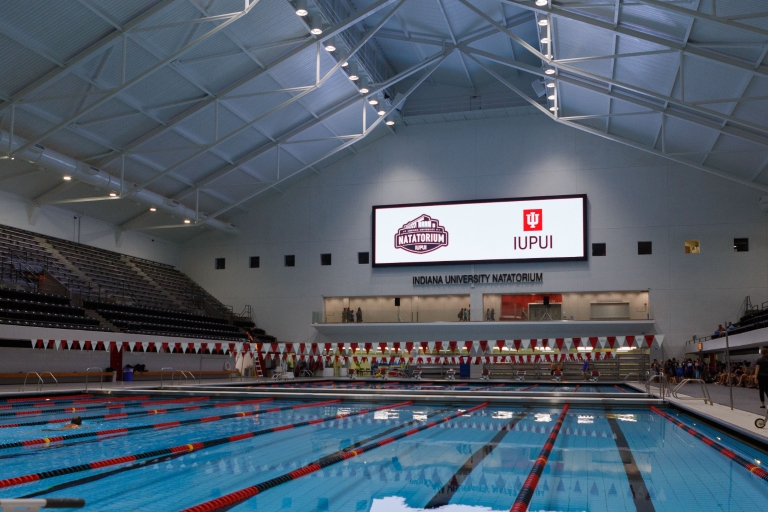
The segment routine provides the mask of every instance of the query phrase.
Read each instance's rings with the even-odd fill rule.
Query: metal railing
[[[98,371],[100,377],[99,382],[100,380],[100,389],[103,389],[103,369],[100,367],[90,367],[86,369],[85,376],[85,391],[89,390],[88,389],[88,382],[89,382],[88,378],[90,373],[96,373],[95,370],[99,370]]]
[[[671,394],[675,399],[680,400],[704,400],[705,406],[708,402],[712,406],[714,405],[713,401],[712,401],[708,391],[707,384],[701,379],[683,379],[676,387],[672,389]],[[703,398],[689,397],[685,397],[685,398],[678,396],[681,389],[684,385],[689,383],[699,383],[701,387]]]
[[[56,388],[57,386],[58,388],[58,381],[51,371],[50,372],[46,371],[41,373],[41,377],[47,374],[48,375],[54,380]]]
[[[160,389],[163,389],[163,385],[164,379],[163,380],[165,370],[166,371],[170,371],[172,375],[171,387],[172,385],[173,387],[173,379],[174,369],[171,367],[162,367],[160,371],[160,378],[161,382]]]
[[[646,390],[649,395],[651,391],[652,383],[658,382],[659,386],[659,393],[661,398],[664,399],[669,393],[668,386],[669,388],[669,382],[664,374],[657,374],[659,375],[654,375],[649,378],[646,383]]]
[[[25,391],[26,384],[28,379],[29,375],[33,375],[37,376],[38,380],[36,383],[36,391],[40,391],[42,388],[43,383],[44,383],[42,378],[39,373],[35,372],[27,372],[24,380],[23,385],[20,391]]]
[[[173,370],[172,373],[171,386],[173,386],[174,378],[176,373],[180,374],[184,377],[185,381],[189,379],[190,377],[194,382],[195,378],[194,374],[190,371],[177,370]],[[162,382],[162,373],[161,375],[161,384]]]

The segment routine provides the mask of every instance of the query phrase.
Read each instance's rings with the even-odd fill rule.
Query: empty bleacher
[[[6,324],[98,330],[117,330],[128,333],[234,341],[248,341],[273,342],[275,338],[258,329],[250,318],[250,309],[246,316],[234,315],[231,307],[223,304],[187,276],[172,266],[5,226],[0,226],[0,281],[37,293],[54,288],[56,295],[7,290],[0,297],[0,324]]]
[[[172,310],[101,302],[87,301],[83,304],[88,308],[94,310],[100,315],[125,332],[131,333],[189,337],[194,338],[209,338],[233,341],[243,341],[247,337],[238,327],[231,324],[225,319],[187,313]]]
[[[85,309],[71,306],[69,299],[65,297],[5,288],[0,288],[0,325],[20,325],[24,326],[89,330],[109,330],[101,325],[97,319],[86,316]]]

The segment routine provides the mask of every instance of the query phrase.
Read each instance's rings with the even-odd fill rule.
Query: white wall
[[[115,238],[116,226],[69,211],[51,206],[42,206],[31,224],[27,209],[27,202],[5,193],[0,192],[0,224],[59,238],[129,255],[172,265],[179,267],[179,245],[134,231],[123,231],[119,241]]]
[[[421,295],[428,293],[471,293],[472,311],[481,310],[483,293],[650,290],[652,313],[657,321],[657,331],[668,335],[665,355],[682,352],[683,342],[694,333],[708,332],[727,319],[735,321],[741,301],[749,294],[757,303],[768,299],[768,249],[766,245],[766,216],[756,205],[762,192],[557,124],[538,114],[528,116],[404,127],[398,126],[396,135],[385,137],[277,195],[258,202],[251,212],[234,221],[243,233],[234,238],[212,232],[188,241],[181,255],[181,268],[225,303],[239,307],[246,303],[254,306],[259,325],[282,340],[297,342],[313,339],[318,335],[311,326],[312,311],[322,311],[324,296]],[[607,242],[607,255],[582,262],[374,269],[357,263],[357,251],[370,251],[371,206],[381,204],[528,196],[576,193],[589,194],[589,242]],[[430,273],[471,273],[476,272],[544,272],[544,284],[413,287],[411,275]],[[731,245],[734,237],[750,238],[750,253],[734,253]],[[684,255],[685,239],[701,240],[702,254]],[[637,241],[653,241],[653,255],[637,256]],[[226,271],[214,271],[214,257],[227,257]],[[333,266],[320,266],[320,253],[333,253]],[[296,254],[295,268],[283,267],[284,254]],[[261,256],[260,269],[248,269],[248,256]]]

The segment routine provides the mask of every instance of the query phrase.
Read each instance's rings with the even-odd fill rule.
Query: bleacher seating
[[[233,315],[232,308],[224,305],[187,276],[172,266],[5,226],[0,226],[0,281],[11,282],[20,287],[42,291],[49,281],[56,281],[55,293],[67,293],[67,297],[5,289],[5,295],[0,295],[0,324],[9,324],[101,330],[118,330],[129,333],[235,341],[247,341],[249,333],[256,342],[271,343],[277,340],[257,327],[250,319]],[[85,308],[72,307],[70,299],[78,306],[82,304]],[[94,311],[87,317],[85,309]]]
[[[101,326],[98,320],[85,315],[85,309],[71,306],[68,298],[64,297],[30,292],[5,288],[0,288],[0,325],[21,325],[25,326],[57,328],[91,330],[109,330]]]
[[[243,341],[246,337],[237,326],[229,324],[225,319],[170,310],[100,302],[87,301],[83,304],[88,308],[94,310],[124,332],[133,333],[215,339],[231,341]]]

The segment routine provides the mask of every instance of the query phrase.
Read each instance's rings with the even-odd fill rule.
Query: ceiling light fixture
[[[547,88],[555,88],[555,83],[553,82],[548,82],[546,85]]]
[[[362,94],[366,94],[371,91],[370,90],[368,86],[368,79],[365,75],[360,78],[360,89],[359,89]]]
[[[547,26],[548,24],[548,20],[546,19],[542,19],[538,21],[538,25],[541,26]]]
[[[548,37],[544,37],[540,39],[541,44],[549,44],[550,40]]]
[[[551,106],[549,110],[553,112],[557,111],[557,108],[553,106],[552,108]]]
[[[308,14],[307,4],[307,0],[296,0],[296,11],[295,11],[298,16],[307,16]]]
[[[191,222],[191,220],[187,219],[186,218],[183,222],[186,224],[190,224]]]
[[[536,0],[535,3],[538,6],[544,6],[548,5],[548,0]]]
[[[383,106],[379,108],[378,112],[377,112],[379,116],[384,116],[386,113],[386,111],[383,107]]]
[[[548,68],[543,72],[548,75],[552,75],[555,74],[556,70],[553,68]]]
[[[72,177],[69,175],[64,175],[63,178],[63,180],[68,181],[72,180]]]
[[[117,197],[117,193],[115,191],[111,191],[109,194],[109,197]]]
[[[153,206],[154,207],[150,207],[149,210],[151,212],[156,212],[157,210],[157,208]]]
[[[348,66],[349,75],[349,79],[353,81],[357,81],[359,78],[358,69],[356,64],[354,63],[353,63]]]
[[[374,97],[372,97],[368,99],[368,103],[373,106],[375,106],[380,102]]]
[[[390,117],[388,117],[385,123],[387,126],[391,126],[395,125],[395,121]]]
[[[554,101],[556,97],[556,95],[554,94],[548,96],[548,100],[550,100]]]
[[[324,46],[326,51],[331,52],[335,51],[337,49],[335,43],[335,37],[331,37],[324,42]]]
[[[312,18],[311,22],[311,26],[310,33],[314,35],[319,35],[323,33],[322,26],[322,17],[318,14]]]

